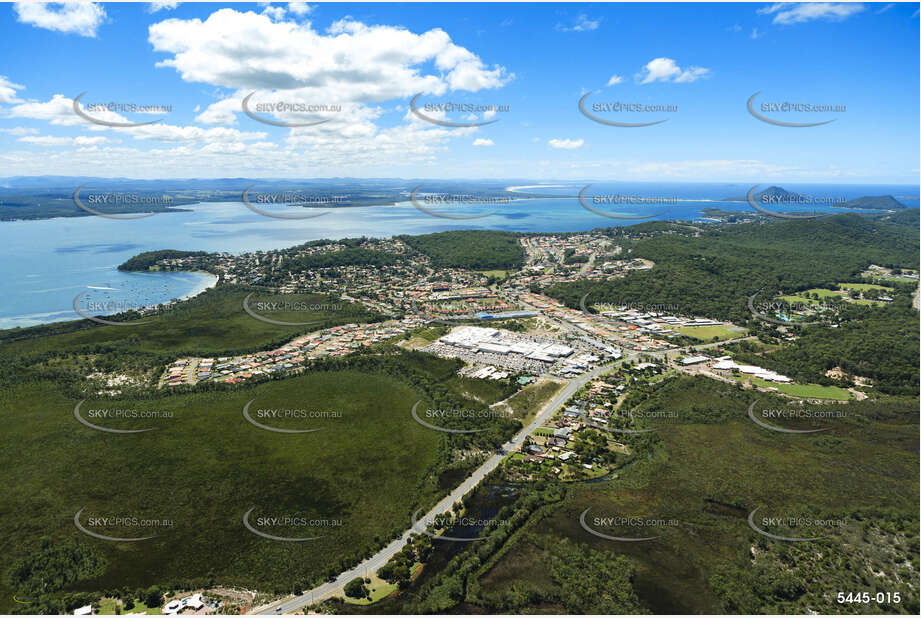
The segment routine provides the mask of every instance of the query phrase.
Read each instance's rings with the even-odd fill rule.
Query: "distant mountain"
[[[891,195],[884,195],[882,196],[865,196],[853,199],[841,204],[836,204],[836,207],[860,209],[868,209],[891,210],[908,208],[904,204],[900,202]]]
[[[754,193],[752,197],[754,201],[763,203],[789,201],[796,201],[805,198],[805,196],[791,192],[777,186],[771,186],[763,190]],[[742,196],[738,197],[728,197],[720,201],[747,201],[747,196]]]

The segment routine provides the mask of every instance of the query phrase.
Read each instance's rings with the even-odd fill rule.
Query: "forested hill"
[[[656,265],[652,270],[635,272],[625,278],[604,282],[581,281],[553,286],[546,291],[574,309],[584,294],[591,291],[592,302],[660,304],[677,305],[686,313],[741,321],[748,318],[745,298],[763,288],[766,293],[821,287],[852,279],[871,264],[918,269],[919,242],[918,211],[910,211],[888,218],[843,214],[820,219],[743,224],[710,228],[698,235],[664,234],[639,241],[633,247],[632,257],[651,259]]]
[[[519,242],[520,234],[511,232],[476,230],[456,230],[415,236],[406,235],[397,237],[414,249],[428,256],[435,268],[446,268],[457,267],[475,270],[506,269],[519,269],[524,263],[524,251]]]

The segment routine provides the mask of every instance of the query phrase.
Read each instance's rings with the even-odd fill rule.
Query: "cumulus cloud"
[[[6,76],[0,75],[0,103],[5,103],[7,104],[19,102],[16,91],[26,88],[24,86],[10,81]]]
[[[288,10],[292,13],[299,16],[303,16],[311,13],[315,8],[315,6],[307,4],[306,2],[288,2]]]
[[[64,137],[48,136],[28,136],[22,137],[17,141],[38,145],[47,146],[75,146],[79,147],[100,145],[109,141],[107,137],[99,136],[94,137],[88,136]]]
[[[666,82],[687,83],[695,81],[698,79],[708,77],[710,73],[709,68],[698,67],[692,66],[685,70],[682,70],[673,59],[663,57],[652,60],[643,67],[641,73],[637,74],[637,79],[643,84],[659,81]]]
[[[265,138],[265,132],[245,132],[230,128],[219,127],[205,128],[194,126],[179,126],[162,123],[126,128],[109,127],[90,123],[73,112],[73,100],[60,94],[55,94],[50,100],[42,102],[38,101],[30,101],[13,106],[8,113],[8,117],[41,120],[57,126],[81,126],[93,131],[116,131],[140,140],[144,139],[171,142],[218,142],[225,143],[233,141],[242,142]],[[91,113],[94,118],[111,122],[128,122],[131,120],[119,114],[108,110],[101,110]]]
[[[573,24],[569,26],[561,24],[557,24],[556,29],[561,31],[572,32],[584,32],[598,30],[602,19],[592,19],[584,14],[579,14]]]
[[[0,128],[0,133],[4,133],[16,136],[31,135],[37,134],[38,130],[33,128],[19,127],[15,127],[11,128]]]
[[[864,10],[865,6],[860,3],[838,3],[816,2],[792,3],[780,2],[758,10],[759,15],[774,15],[773,24],[789,24],[802,23],[814,20],[841,21]]]
[[[231,88],[256,89],[291,89],[302,88],[325,89],[353,101],[378,101],[411,95],[420,92],[443,94],[448,88],[474,91],[501,86],[511,78],[502,67],[487,68],[475,54],[453,43],[447,33],[438,28],[419,34],[395,26],[371,26],[348,19],[333,23],[325,34],[313,30],[310,24],[274,22],[266,16],[222,8],[205,19],[169,19],[149,26],[149,39],[156,51],[173,55],[157,64],[176,69],[184,80]],[[439,73],[421,74],[422,66],[432,62]]]
[[[97,29],[102,23],[106,16],[105,10],[95,2],[83,2],[69,1],[61,3],[29,2],[15,2],[14,7],[18,21],[32,25],[36,27],[64,33],[72,33],[87,37],[95,37]]]
[[[474,140],[472,145],[479,147],[485,147],[494,146],[494,142],[490,139],[482,138],[478,138]]]
[[[314,174],[395,175],[436,163],[438,154],[447,151],[450,141],[464,138],[484,148],[490,140],[475,141],[477,129],[441,127],[420,119],[405,106],[393,105],[393,99],[408,101],[416,93],[447,99],[458,91],[474,92],[502,86],[514,77],[501,66],[485,64],[473,50],[455,44],[442,28],[416,32],[402,27],[369,25],[347,18],[319,31],[306,20],[293,21],[296,14],[308,15],[309,9],[287,7],[287,16],[279,20],[254,10],[217,9],[206,17],[191,19],[166,17],[149,26],[148,37],[155,51],[163,56],[157,66],[173,68],[184,81],[202,84],[217,93],[218,101],[196,108],[194,126],[169,125],[169,115],[156,124],[127,128],[106,127],[89,123],[72,112],[73,100],[59,93],[46,100],[15,101],[6,111],[8,117],[25,118],[108,136],[111,141],[59,149],[33,149],[0,155],[0,167],[22,170],[58,165],[77,174],[110,169],[112,160],[119,160],[119,174],[141,177],[169,175],[211,175],[230,166],[244,174],[275,176]],[[242,99],[255,92],[247,104],[256,115],[280,121],[308,123],[320,118],[329,122],[309,127],[284,129],[284,136],[242,114]],[[333,106],[339,111],[256,111],[255,104],[268,102]],[[92,112],[93,117],[114,122],[138,120],[105,110]],[[43,138],[22,144],[67,146],[63,138]],[[127,143],[115,146],[114,136]],[[386,126],[378,123],[387,114]],[[227,125],[243,123],[239,129]]]
[[[149,3],[148,8],[148,12],[153,13],[157,12],[161,10],[172,10],[176,8],[181,2],[174,0],[156,0]]]
[[[286,12],[286,8],[282,6],[278,6],[266,5],[262,12],[263,14],[268,16],[274,20],[277,21],[284,19]]]
[[[548,145],[553,148],[557,149],[572,150],[580,148],[584,145],[584,139],[561,139],[553,138],[548,141]]]
[[[608,81],[606,86],[610,86],[618,84],[622,82],[623,78],[621,76],[614,74]]]

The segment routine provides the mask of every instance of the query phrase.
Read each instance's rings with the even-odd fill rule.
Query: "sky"
[[[0,177],[44,174],[144,178],[233,177],[322,178],[326,177],[507,179],[629,181],[917,183],[919,178],[919,3],[545,3],[541,4],[367,3],[0,3]],[[788,111],[781,103],[829,106],[820,111]],[[579,100],[589,115],[608,122],[654,124],[640,127],[611,126],[580,113]],[[654,107],[648,111],[610,111],[616,103]],[[771,121],[808,124],[833,121],[810,127],[781,126]],[[138,113],[133,106],[154,106],[167,111]],[[444,102],[466,106],[458,111],[437,109]],[[295,109],[280,112],[268,106],[279,102]],[[148,123],[124,128],[103,123]]]

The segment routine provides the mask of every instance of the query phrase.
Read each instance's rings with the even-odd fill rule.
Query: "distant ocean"
[[[548,196],[491,206],[473,205],[442,210],[454,215],[488,215],[480,218],[460,220],[435,217],[420,211],[407,201],[396,205],[330,209],[326,215],[312,219],[283,220],[262,216],[247,209],[242,202],[205,203],[186,207],[190,212],[159,214],[143,219],[115,220],[93,216],[42,220],[0,222],[0,244],[4,256],[0,262],[0,283],[6,292],[0,312],[0,329],[81,318],[73,309],[74,299],[81,294],[81,307],[88,301],[115,307],[151,305],[194,294],[213,284],[214,277],[199,273],[122,273],[116,266],[140,252],[161,249],[218,251],[235,253],[282,248],[317,239],[365,236],[387,237],[399,234],[417,234],[456,229],[489,229],[523,232],[571,232],[632,224],[655,219],[699,220],[705,208],[752,211],[746,202],[723,202],[723,198],[744,196],[752,185],[736,183],[597,183],[586,191],[586,202],[601,211],[629,215],[659,214],[651,219],[614,219],[588,211],[573,197],[583,188],[582,184],[526,189],[530,193]],[[869,195],[892,195],[910,207],[918,207],[919,186],[901,185],[808,185],[776,183],[792,192],[807,195],[849,199]],[[617,206],[593,202],[592,196],[619,196]],[[829,206],[808,207],[819,212],[842,212]],[[803,207],[771,208],[777,210],[807,210]],[[437,206],[419,201],[434,211]],[[635,198],[653,199],[648,204]]]

